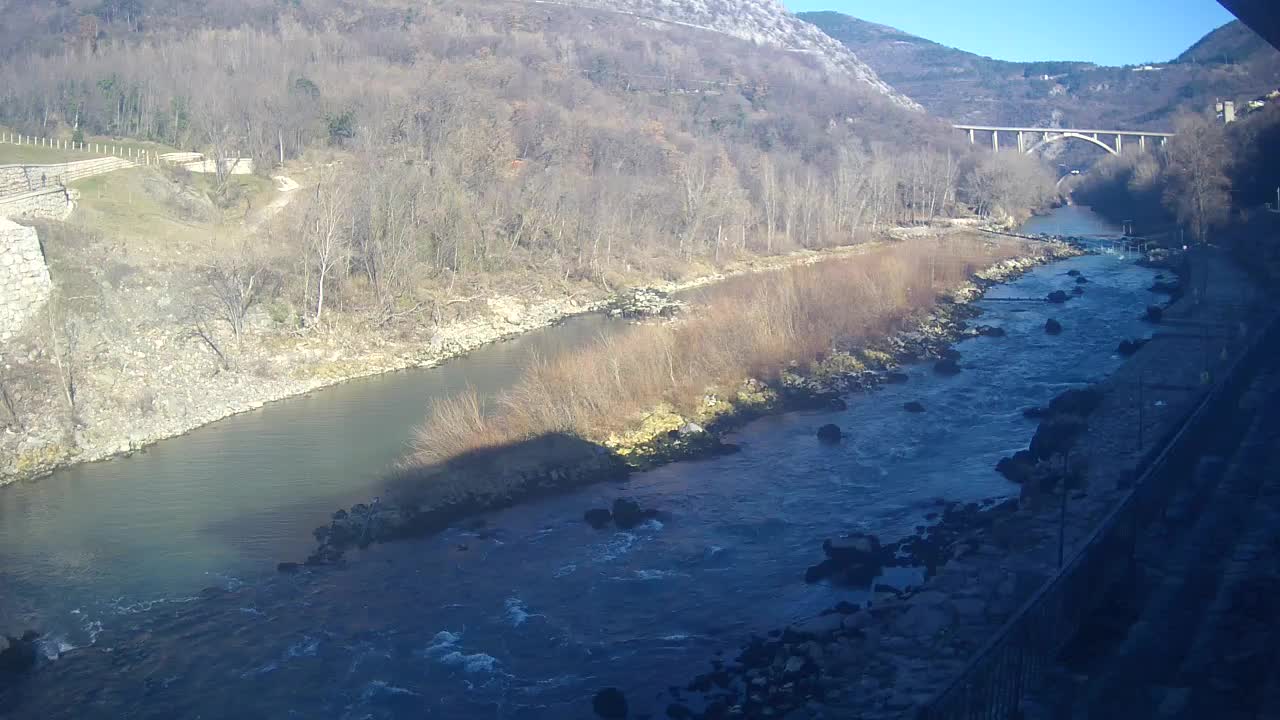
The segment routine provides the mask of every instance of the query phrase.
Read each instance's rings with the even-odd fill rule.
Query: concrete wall
[[[52,290],[51,278],[35,230],[0,217],[0,342],[7,342],[36,316],[48,300]]]

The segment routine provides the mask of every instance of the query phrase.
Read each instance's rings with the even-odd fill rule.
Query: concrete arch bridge
[[[989,134],[993,151],[1000,151],[1001,135],[1016,141],[1019,152],[1031,154],[1050,144],[1070,140],[1082,141],[1098,146],[1112,155],[1123,155],[1127,138],[1129,147],[1135,147],[1144,152],[1149,144],[1162,146],[1174,134],[1161,132],[1022,127],[1009,127],[966,125],[953,125],[955,129],[967,132],[970,144],[976,144],[979,136]]]

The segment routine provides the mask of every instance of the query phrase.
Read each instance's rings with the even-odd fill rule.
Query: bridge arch
[[[1112,155],[1120,155],[1119,151],[1094,137],[1078,133],[1068,131],[1060,134],[1052,135],[1043,139],[1026,150],[1026,154],[1032,154],[1041,148],[1049,144],[1062,141],[1069,139],[1079,139],[1093,144],[1103,149]]]

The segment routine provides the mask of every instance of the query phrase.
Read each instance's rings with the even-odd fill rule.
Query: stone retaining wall
[[[0,165],[0,198],[63,185],[81,179],[136,166],[137,163],[121,158],[107,157],[64,163],[37,165],[33,164],[13,165]]]
[[[52,282],[35,229],[21,226],[0,216],[0,342],[6,342],[22,329],[43,307],[52,292]]]
[[[0,218],[13,218],[22,217],[64,221],[73,208],[77,191],[58,186],[51,188],[0,198]]]

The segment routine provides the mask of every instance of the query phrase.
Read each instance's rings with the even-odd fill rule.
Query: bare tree
[[[318,324],[322,321],[326,302],[326,291],[332,281],[336,270],[346,267],[350,257],[350,220],[348,210],[350,203],[346,188],[339,181],[338,171],[333,166],[324,170],[316,183],[302,220],[300,235],[303,245],[303,260],[307,278],[315,277],[313,323]]]
[[[1197,241],[1206,242],[1210,228],[1227,220],[1231,204],[1231,183],[1226,171],[1231,157],[1223,129],[1207,117],[1198,115],[1184,115],[1175,122],[1177,135],[1167,143],[1169,185],[1164,196],[1165,203],[1190,230]]]
[[[238,240],[229,250],[213,252],[214,260],[206,269],[208,284],[215,316],[231,326],[237,345],[241,340],[248,312],[262,297],[276,280],[265,256],[251,240]]]

